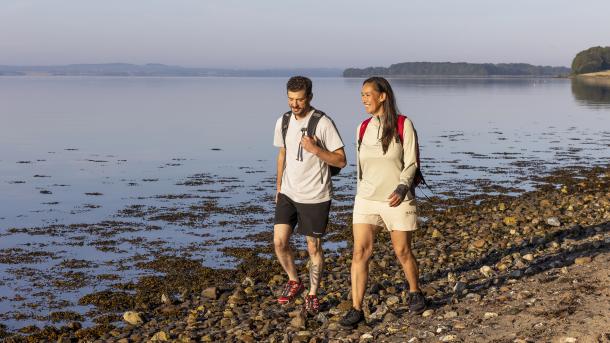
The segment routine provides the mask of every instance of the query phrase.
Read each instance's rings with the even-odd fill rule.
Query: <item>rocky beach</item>
[[[321,312],[314,317],[303,315],[301,298],[286,307],[276,304],[276,297],[286,279],[278,263],[273,259],[270,231],[249,237],[259,245],[225,249],[224,253],[234,256],[240,261],[234,269],[209,268],[187,255],[160,251],[154,259],[134,263],[140,268],[151,272],[131,282],[123,282],[111,274],[97,277],[115,282],[108,290],[84,295],[78,303],[95,307],[87,316],[95,317],[91,325],[83,325],[83,316],[75,312],[58,310],[49,315],[62,324],[41,327],[33,325],[13,331],[0,324],[0,338],[6,342],[129,342],[152,341],[204,342],[506,342],[609,342],[610,335],[610,166],[562,168],[536,180],[536,189],[516,195],[479,195],[463,198],[432,198],[419,201],[420,230],[416,234],[413,248],[420,265],[422,286],[430,308],[418,317],[407,312],[405,278],[392,251],[387,232],[379,232],[370,266],[371,274],[365,301],[366,323],[352,329],[341,328],[337,321],[351,306],[349,272],[351,253],[351,210],[348,197],[334,206],[328,237],[330,241],[347,241],[347,246],[327,254],[321,294]],[[164,219],[191,223],[208,211],[263,211],[253,203],[244,208],[218,209],[209,201],[207,206],[181,211],[164,209]],[[114,222],[102,222],[88,227],[91,232],[112,227],[116,231],[155,230],[159,228]],[[82,282],[78,261],[70,261],[71,272],[64,275],[65,287]],[[306,251],[298,247],[297,258],[302,278],[307,279]],[[38,259],[46,256],[12,251],[9,256],[5,251],[0,258]],[[150,209],[130,208],[129,215],[155,216],[160,214]],[[60,236],[65,227],[45,227]],[[114,249],[116,244],[105,242],[107,249]]]

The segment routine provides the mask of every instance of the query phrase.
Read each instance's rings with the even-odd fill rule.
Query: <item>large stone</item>
[[[574,260],[574,264],[578,265],[582,265],[590,263],[592,260],[593,259],[589,256],[582,256],[584,257],[579,257]]]
[[[295,328],[300,329],[304,329],[306,324],[306,318],[304,313],[300,311],[299,313],[295,315],[295,317],[291,320],[290,325]]]
[[[455,335],[449,334],[451,335],[446,335],[441,337],[440,340],[442,342],[453,342],[458,340],[458,337]]]
[[[202,295],[203,297],[215,300],[218,298],[218,291],[217,287],[208,287],[202,291]]]
[[[381,303],[378,307],[377,305],[376,311],[369,316],[369,319],[374,320],[381,320],[386,313],[388,312],[388,308],[386,304],[385,303]]]
[[[434,229],[432,233],[432,238],[442,238],[443,236],[441,232],[436,229]]]
[[[143,324],[143,320],[140,314],[140,313],[133,311],[128,311],[124,313],[123,318],[124,321],[132,325],[137,326]]]

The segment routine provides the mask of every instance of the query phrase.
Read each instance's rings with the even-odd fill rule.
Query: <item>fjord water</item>
[[[0,129],[0,230],[7,227],[33,225],[54,221],[78,222],[103,219],[126,204],[126,197],[172,191],[173,184],[150,183],[136,187],[126,187],[127,180],[166,178],[174,179],[205,171],[227,175],[252,176],[239,172],[241,166],[259,167],[272,175],[276,150],[271,143],[275,119],[287,109],[283,78],[178,78],[0,77],[0,96],[2,123]],[[506,168],[507,173],[519,170],[509,165],[515,158],[545,161],[549,166],[574,163],[562,151],[572,151],[581,163],[591,163],[607,155],[610,103],[607,87],[590,87],[584,90],[565,79],[461,79],[392,79],[401,111],[413,120],[418,131],[425,167],[433,184],[441,185],[452,180],[476,177],[509,182],[511,178],[501,173],[486,173],[482,168]],[[361,79],[322,78],[314,80],[314,105],[331,115],[344,139],[349,162],[353,165],[355,126],[366,117],[359,96]],[[87,192],[98,192],[105,195],[94,198],[104,206],[83,216],[63,214],[91,199]],[[60,202],[50,214],[44,203]],[[186,160],[180,163],[171,163],[173,159]]]
[[[119,268],[111,262],[137,255],[151,257],[155,250],[187,253],[208,266],[231,266],[232,259],[218,252],[220,247],[252,244],[245,236],[271,229],[276,149],[271,145],[275,120],[287,109],[284,78],[173,78],[73,77],[1,77],[0,88],[0,320],[15,328],[24,324],[13,319],[27,301],[33,301],[41,287],[56,293],[57,300],[68,301],[64,307],[83,312],[74,302],[85,293],[102,290],[112,282],[90,280],[65,292],[50,285],[41,286],[35,276],[63,273],[59,263],[70,259],[95,262],[84,275],[115,274],[126,280],[146,272],[132,268]],[[495,192],[480,185],[500,185],[511,194],[532,188],[531,178],[559,167],[608,164],[610,145],[610,91],[608,86],[564,79],[486,78],[418,78],[391,80],[401,111],[413,120],[419,135],[424,172],[436,195],[461,197],[482,192]],[[357,124],[367,117],[360,102],[361,79],[315,78],[313,105],[332,116],[345,142],[349,165],[337,182],[346,197],[354,193],[355,134]],[[217,216],[193,227],[144,218],[127,218],[118,212],[133,204],[161,208],[187,207],[195,201],[172,196],[186,194],[216,195],[219,206],[241,208],[255,203],[265,209],[243,220],[247,213]],[[59,236],[30,228],[61,224],[97,223],[107,220],[125,220],[160,226],[157,230],[121,233],[118,249],[101,249],[99,236],[79,245],[69,241],[84,234],[76,229]],[[206,175],[206,187],[189,188],[184,181],[196,174]],[[50,257],[25,258],[20,263],[10,259],[16,254],[22,257],[33,251],[48,251]],[[34,312],[44,315],[52,308],[39,298],[40,305]],[[28,318],[34,323],[46,321],[36,316]],[[156,243],[149,247],[131,241]],[[192,250],[193,242],[202,243]],[[31,274],[22,272],[27,267]]]

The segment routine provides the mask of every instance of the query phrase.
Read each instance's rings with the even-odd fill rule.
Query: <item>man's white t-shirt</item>
[[[302,129],[307,127],[314,110],[313,109],[302,119],[297,119],[295,115],[291,114],[286,136],[286,155],[285,168],[282,179],[280,192],[287,196],[294,201],[300,203],[319,203],[331,200],[332,188],[330,171],[326,163],[306,150],[302,148],[302,160],[297,160],[299,147],[303,133]],[[344,146],[341,138],[332,120],[327,116],[322,116],[317,125],[315,133],[319,143],[324,149],[332,152]],[[280,148],[285,146],[282,136],[282,116],[276,121],[274,137],[274,146]]]

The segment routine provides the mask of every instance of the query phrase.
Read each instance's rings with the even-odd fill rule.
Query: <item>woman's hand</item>
[[[402,184],[399,184],[396,189],[392,192],[388,198],[390,207],[396,207],[400,205],[406,197],[407,191],[406,185]]]

